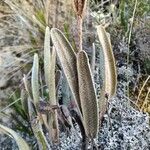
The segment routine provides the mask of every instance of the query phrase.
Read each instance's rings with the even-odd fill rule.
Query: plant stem
[[[129,33],[128,42],[128,47],[127,60],[127,70],[129,66],[130,54],[130,45],[132,32],[133,26],[135,15],[136,10],[137,6],[137,0],[135,0],[135,3],[132,17],[130,29]],[[131,96],[129,94],[129,75],[127,72],[127,97]]]
[[[81,16],[77,16],[77,20],[78,34],[78,51],[81,51],[82,49],[82,26],[83,20]]]

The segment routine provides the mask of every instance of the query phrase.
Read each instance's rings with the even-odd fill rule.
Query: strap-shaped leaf
[[[63,87],[61,93],[62,91],[62,99],[64,100],[62,100],[64,105],[68,106],[71,100],[71,95],[70,88],[69,87],[65,76],[63,76],[62,81],[62,83]]]
[[[44,44],[44,67],[45,77],[46,83],[48,87],[49,93],[50,104],[52,105],[56,105],[56,97],[55,82],[55,72],[56,56],[56,52],[54,48],[53,49],[51,53],[50,48],[50,32],[49,27],[46,27],[45,37]]]
[[[42,127],[40,120],[42,118],[36,118],[41,116],[37,114],[36,109],[33,103],[32,102],[31,98],[29,96],[28,98],[28,108],[30,120],[32,129],[35,136],[36,137],[39,148],[39,149],[46,150],[49,148],[49,145],[43,132]]]
[[[50,75],[49,73],[50,78],[49,85],[50,83],[49,88],[49,96],[50,102],[52,105],[56,105],[57,104],[56,100],[56,96],[55,81],[55,71],[56,57],[56,52],[54,47],[53,46],[51,57],[51,66]]]
[[[18,146],[19,150],[30,150],[29,146],[28,145],[25,140],[16,133],[16,132],[9,128],[1,124],[0,125],[0,133],[3,132],[12,138],[14,138],[14,139],[16,142]]]
[[[92,47],[92,51],[91,55],[92,53],[91,62],[91,70],[94,78],[95,65],[96,58],[95,60],[96,52],[95,43],[92,44],[93,49]]]
[[[51,70],[50,74],[51,72],[50,77],[51,75],[50,79],[49,94],[49,100],[51,105],[57,105],[56,97],[56,93],[55,80],[55,72],[56,56],[56,52],[54,47],[53,46],[51,57]],[[58,124],[57,113],[57,109],[56,111],[55,109],[53,115],[52,113],[50,119],[52,120],[50,120],[53,130],[53,140],[56,142],[58,142],[59,134]]]
[[[51,69],[51,59],[50,44],[50,32],[49,27],[46,27],[45,33],[44,46],[44,66],[45,80],[48,87],[48,89],[50,89],[50,85],[51,85],[50,81],[51,75],[50,77]]]
[[[57,105],[56,96],[55,78],[55,72],[56,56],[56,52],[54,48],[53,48],[51,53],[50,48],[50,32],[49,27],[46,27],[45,35],[44,46],[44,68],[46,84],[48,86],[49,94],[49,101],[50,105]],[[59,138],[58,131],[58,125],[57,112],[55,109],[53,114],[50,114],[49,121],[48,123],[53,130],[51,131],[54,132],[50,134],[52,134],[52,138],[54,141],[58,141],[58,136]]]
[[[59,70],[56,71],[55,79],[56,91],[57,91],[58,91],[60,82],[61,80],[62,74],[63,73]],[[56,93],[57,93],[57,92],[56,92]]]
[[[101,25],[97,27],[97,31],[99,39],[101,43],[104,55],[105,67],[105,91],[108,95],[110,99],[113,95],[114,95],[116,91],[117,79],[116,70],[115,61],[110,40],[108,37],[107,33],[104,28]]]
[[[94,138],[96,137],[98,130],[98,126],[99,122],[98,118],[98,104],[96,96],[96,94],[94,86],[94,82],[92,77],[91,68],[90,70],[89,60],[87,55],[86,52],[82,51],[81,50],[77,56],[77,64],[78,74],[79,88],[79,92],[81,104],[82,111],[83,117],[83,122],[85,129],[85,131],[88,137],[93,139]]]
[[[38,76],[39,66],[39,61],[38,54],[34,54],[34,59],[32,69],[32,74],[31,81],[32,91],[34,103],[37,108],[37,105],[39,101],[39,80]]]
[[[53,43],[56,49],[57,54],[61,63],[61,65],[62,67],[67,80],[72,93],[75,100],[76,100],[77,104],[77,105],[81,112],[80,97],[79,99],[78,82],[77,72],[76,63],[76,55],[71,45],[67,39],[61,31],[55,28],[52,28],[51,31],[51,35]]]
[[[98,100],[99,104],[99,109],[100,113],[99,111],[100,125],[102,120],[102,119],[106,111],[107,107],[108,100],[105,98],[105,78],[106,80],[105,73],[105,68],[104,53],[102,47],[100,47],[99,50],[99,54],[100,60],[99,65],[100,73],[99,71],[100,81],[100,90],[97,92],[99,92],[99,96]]]

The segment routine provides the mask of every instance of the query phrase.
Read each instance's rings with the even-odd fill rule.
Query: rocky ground
[[[139,111],[134,103],[133,99],[129,99],[126,95],[125,88],[127,84],[126,79],[126,74],[128,73],[130,78],[130,82],[133,83],[136,81],[137,75],[149,74],[149,62],[150,54],[150,27],[149,29],[150,22],[148,16],[145,22],[139,26],[138,26],[133,29],[134,37],[132,44],[131,54],[129,67],[126,70],[127,64],[126,65],[127,48],[126,41],[125,37],[122,37],[119,29],[115,28],[115,31],[110,29],[110,33],[112,41],[116,62],[118,73],[118,85],[116,97],[111,100],[109,104],[108,111],[105,115],[96,142],[100,150],[150,150],[150,117],[148,113],[144,113]],[[7,16],[2,16],[2,13],[0,13],[0,27],[2,27],[1,33],[0,50],[0,101],[5,103],[8,93],[12,92],[18,84],[22,78],[22,72],[20,69],[21,66],[29,60],[30,56],[24,56],[24,49],[31,49],[30,44],[28,40],[30,39],[29,35],[24,33],[28,32],[22,27],[20,22],[16,22],[16,16],[14,21],[9,15],[10,11],[6,6],[5,15]],[[72,130],[68,137],[63,131],[60,135],[60,146],[56,149],[65,150],[80,150],[81,142],[81,136],[78,128],[76,125],[76,131]],[[17,150],[16,142],[4,135],[0,135],[0,149],[5,150]],[[32,142],[33,140],[25,134],[20,133],[28,142]],[[14,77],[13,73],[16,71],[15,69],[19,70]],[[18,47],[18,43],[24,46],[22,47]],[[138,65],[142,69],[136,69]],[[0,108],[3,107],[1,102],[0,104]],[[3,121],[6,123],[8,121],[7,119]],[[10,122],[8,126],[13,126]],[[92,16],[96,15],[93,11]],[[22,34],[27,35],[22,37]],[[17,51],[13,50],[17,48]],[[16,62],[13,64],[10,62]],[[145,65],[148,66],[146,69]]]
[[[150,148],[150,135],[149,118],[148,114],[143,113],[136,110],[131,106],[127,105],[130,101],[129,100],[124,94],[122,90],[123,86],[121,83],[118,88],[118,93],[117,95],[110,103],[108,111],[108,114],[105,114],[103,123],[98,136],[97,143],[99,149],[104,150],[138,150],[136,149],[143,150],[149,150]],[[80,132],[79,134],[78,129],[77,127],[76,134],[73,130],[69,137],[68,135],[67,137],[65,133],[61,133],[60,138],[60,144],[59,149],[57,146],[57,149],[64,150],[80,150],[81,148],[81,143]],[[12,149],[16,150],[16,143],[11,139],[5,136],[2,137],[0,143],[0,147],[4,150],[8,149],[6,150]],[[32,140],[26,137],[25,137],[28,141]]]

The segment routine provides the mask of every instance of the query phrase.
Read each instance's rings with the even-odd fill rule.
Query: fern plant
[[[101,120],[106,110],[108,101],[110,99],[115,95],[116,89],[116,82],[117,84],[115,62],[108,34],[102,26],[97,26],[97,32],[103,49],[99,52],[102,54],[102,58],[100,66],[101,70],[100,76],[103,82],[101,88],[100,95],[102,96],[98,100],[96,93],[96,89],[94,85],[94,81],[93,77],[94,69],[95,61],[94,63],[95,56],[92,57],[92,64],[90,65],[88,56],[86,52],[82,49],[82,21],[87,1],[74,1],[75,9],[79,24],[79,44],[78,51],[73,48],[73,47],[65,36],[60,30],[56,28],[52,28],[51,32],[48,26],[45,31],[44,46],[44,80],[48,94],[48,103],[45,104],[46,101],[40,100],[43,95],[41,96],[40,87],[40,81],[39,76],[40,70],[39,59],[39,55],[35,53],[33,62],[31,80],[31,90],[27,79],[25,75],[24,80],[24,84],[26,91],[27,98],[23,99],[22,102],[23,107],[28,114],[32,130],[37,140],[38,145],[39,149],[47,150],[51,148],[52,144],[59,142],[59,130],[58,119],[60,119],[58,112],[62,112],[66,119],[65,121],[71,124],[71,127],[73,127],[71,118],[67,119],[65,112],[64,114],[65,107],[59,106],[56,95],[57,95],[56,84],[55,80],[56,72],[55,74],[57,62],[56,55],[58,56],[60,64],[71,91],[74,100],[78,111],[74,110],[78,117],[73,116],[78,124],[79,124],[84,143],[83,144],[85,150],[88,145],[88,141],[92,141],[92,147],[96,146],[95,141],[94,141],[97,137]],[[38,20],[34,18],[33,22],[39,25],[40,29],[44,31],[44,27],[48,21],[47,15],[43,20],[43,13],[36,11]],[[49,139],[46,137],[42,126],[45,126],[49,134]],[[14,10],[21,10],[15,7],[14,6],[13,2],[5,1],[10,4]],[[50,46],[50,38],[52,39],[53,47]],[[48,140],[52,142],[51,145]],[[95,55],[95,52],[92,54]]]
[[[110,42],[110,40],[105,30],[102,26],[100,26],[96,29],[98,29],[98,33],[103,50],[104,59],[104,63],[103,70],[101,70],[104,78],[103,81],[103,85],[102,89],[104,94],[100,96],[102,97],[101,98],[98,102],[96,94],[95,89],[88,57],[85,51],[80,50],[78,53],[76,53],[67,39],[61,31],[55,28],[51,28],[51,35],[53,43],[56,49],[57,54],[61,63],[62,68],[64,72],[72,93],[76,102],[81,119],[86,135],[89,139],[93,141],[96,136],[97,136],[99,120],[99,115],[97,114],[104,114],[106,110],[108,100],[115,94],[116,90],[116,85],[117,81],[116,76],[116,71],[114,58]],[[104,105],[100,105],[98,108],[98,103],[103,104],[106,104]],[[108,95],[106,100],[105,97],[106,93]],[[100,112],[99,110],[100,107]]]
[[[49,27],[46,28],[45,36],[44,53],[44,63],[45,83],[46,83],[49,95],[48,97],[49,101],[48,105],[43,105],[43,101],[40,100],[39,69],[39,59],[38,54],[35,54],[32,68],[31,83],[31,90],[26,75],[23,80],[26,91],[27,97],[28,98],[22,99],[22,103],[23,107],[28,114],[32,130],[37,140],[38,146],[42,150],[50,149],[50,144],[43,131],[42,125],[46,125],[45,126],[49,134],[49,140],[54,143],[59,141],[58,115],[57,111],[59,107],[56,97],[55,67],[56,63],[56,52],[58,57],[61,64],[62,69],[65,75],[67,81],[70,88],[77,107],[77,113],[81,121],[83,127],[81,132],[84,140],[83,148],[87,148],[89,139],[92,143],[94,147],[95,143],[94,139],[98,137],[97,136],[99,129],[99,123],[101,122],[101,118],[104,114],[107,106],[108,100],[112,98],[116,91],[116,71],[114,58],[111,47],[110,40],[106,31],[102,26],[98,26],[97,29],[102,48],[101,52],[103,55],[100,77],[101,76],[103,81],[103,85],[101,88],[101,98],[99,99],[97,98],[96,91],[94,84],[93,76],[91,67],[87,53],[81,49],[79,52],[75,52],[71,45],[63,33],[59,29],[53,28],[49,32]],[[50,46],[50,34],[54,45],[53,49]],[[49,111],[49,113],[45,113],[45,111]]]

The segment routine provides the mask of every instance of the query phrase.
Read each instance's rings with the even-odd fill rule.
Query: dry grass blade
[[[21,137],[14,131],[11,129],[7,127],[2,125],[1,123],[0,126],[0,133],[3,132],[12,138],[14,138],[18,146],[19,150],[30,150],[29,146],[28,145],[25,140]]]
[[[34,54],[34,58],[32,70],[32,74],[31,81],[32,91],[34,103],[37,108],[37,105],[39,101],[39,80],[38,76],[39,66],[39,61],[38,54]]]
[[[150,108],[149,110],[150,104],[150,97],[149,96],[150,92],[150,88],[149,86],[148,91],[144,100],[142,107],[141,108],[141,112],[143,110],[144,112],[148,111],[146,112],[150,113]],[[147,105],[149,106],[146,106]]]
[[[43,10],[44,8],[44,4],[42,4],[42,2],[38,0],[39,1],[20,0],[11,0],[13,1],[8,0],[4,0],[7,5],[8,3],[8,5],[20,18],[21,19],[24,21],[27,21],[27,19],[31,21],[33,21],[32,18],[33,14],[34,16],[35,14],[38,10]]]
[[[18,17],[27,25],[25,26],[31,29],[32,28],[29,22],[29,20],[32,21],[32,18],[31,20],[33,13],[34,15],[34,9],[33,5],[31,5],[25,0],[24,2],[22,1],[12,0],[14,1],[6,0],[5,1],[5,3],[9,5],[8,6],[18,15]]]
[[[32,18],[32,19],[34,22],[35,23],[40,27],[41,31],[45,32],[43,31],[45,31],[45,26],[36,18],[37,17],[33,15]]]
[[[117,79],[116,70],[115,61],[113,53],[111,44],[106,31],[105,32],[104,26],[103,28],[100,24],[97,28],[97,30],[98,36],[102,46],[104,55],[105,73],[105,91],[108,95],[109,99],[110,98],[116,93]]]
[[[149,80],[150,78],[150,74],[145,81],[138,95],[138,97],[136,103],[137,104],[144,89],[144,88]]]
[[[29,97],[30,96],[31,98],[31,91],[30,93],[29,83],[26,75],[24,73],[23,81],[25,89]]]
[[[77,105],[80,111],[81,111],[80,99],[79,97],[78,84],[78,80],[76,64],[76,55],[71,45],[66,38],[63,33],[59,30],[55,28],[52,28],[51,31],[51,35],[53,43],[56,49],[57,54],[61,63],[63,70],[67,80],[72,93],[74,98],[77,103]]]
[[[28,110],[27,101],[27,94],[25,90],[26,89],[21,89],[21,102],[23,110],[28,114]]]
[[[77,57],[77,65],[78,73],[79,89],[79,93],[81,102],[81,106],[83,115],[83,122],[87,136],[92,139],[96,137],[98,132],[98,123],[99,125],[98,116],[98,104],[96,96],[96,94],[94,86],[94,82],[92,76],[91,70],[90,69],[89,60],[87,56],[86,52],[82,51],[80,51]]]

